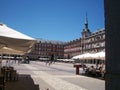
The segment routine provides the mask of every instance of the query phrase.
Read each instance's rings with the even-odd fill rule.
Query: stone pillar
[[[104,0],[105,12],[105,27],[106,33],[105,31],[106,37],[105,37],[106,39],[106,67],[105,82],[105,90],[120,90],[120,0]]]

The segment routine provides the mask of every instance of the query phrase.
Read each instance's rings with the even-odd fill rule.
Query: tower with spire
[[[91,35],[91,33],[88,27],[88,18],[86,13],[86,15],[85,26],[83,30],[82,31],[82,38],[85,38]]]

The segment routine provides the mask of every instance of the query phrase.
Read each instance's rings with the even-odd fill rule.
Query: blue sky
[[[84,26],[86,16],[86,12],[87,12],[89,27],[90,31],[93,32],[97,30],[97,29],[104,28],[104,5],[103,1],[105,0],[0,0],[0,22],[1,22],[14,29],[20,32],[30,36],[34,38],[41,38],[51,40],[68,41],[76,39],[80,37],[81,37],[81,33]]]

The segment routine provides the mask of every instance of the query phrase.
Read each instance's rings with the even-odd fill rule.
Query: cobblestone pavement
[[[34,84],[39,86],[39,90],[48,90],[46,89],[53,90],[105,90],[105,82],[106,81],[97,79],[84,76],[80,75],[75,75],[75,69],[72,64],[62,63],[57,63],[53,64],[50,66],[47,65],[43,62],[33,61],[29,64],[23,64],[17,65],[19,64],[15,64],[11,65],[14,66],[14,67],[20,75],[23,74],[30,75],[34,82]],[[35,90],[37,90],[36,88]]]

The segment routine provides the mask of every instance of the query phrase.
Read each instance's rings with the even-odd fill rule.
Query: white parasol
[[[0,49],[4,47],[8,48],[11,49],[9,48],[16,50],[16,51],[20,51],[24,53],[27,52],[31,47],[32,49],[32,47],[36,41],[35,39],[30,37],[15,30],[10,28],[3,24],[0,24]]]

